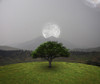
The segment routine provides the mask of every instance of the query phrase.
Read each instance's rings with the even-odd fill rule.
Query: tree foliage
[[[31,54],[33,58],[37,58],[40,57],[45,59],[49,61],[49,65],[51,68],[51,63],[54,58],[59,57],[68,57],[69,55],[69,50],[66,48],[60,43],[53,41],[49,41],[47,42],[46,42],[40,45],[36,50],[31,53],[33,54]]]

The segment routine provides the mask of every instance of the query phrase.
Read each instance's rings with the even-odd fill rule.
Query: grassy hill
[[[52,68],[48,68],[48,62],[32,62],[28,63],[21,63],[8,65],[2,66],[0,66],[0,84],[13,84],[11,83],[16,84],[100,84],[100,67],[89,65],[77,63],[58,62],[52,62],[52,66],[53,66]]]

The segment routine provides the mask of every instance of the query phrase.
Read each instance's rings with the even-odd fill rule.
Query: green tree
[[[45,59],[49,61],[49,67],[51,67],[51,63],[54,58],[59,57],[68,57],[69,55],[69,50],[66,48],[60,43],[53,41],[49,41],[47,42],[46,42],[40,45],[36,50],[31,53],[33,54],[31,54],[33,58],[37,58],[40,57]]]

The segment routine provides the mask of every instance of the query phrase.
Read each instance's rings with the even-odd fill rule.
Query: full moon
[[[44,38],[48,38],[52,36],[56,38],[58,38],[60,35],[60,29],[58,25],[56,24],[49,23],[45,25],[42,31],[42,33],[44,37]]]

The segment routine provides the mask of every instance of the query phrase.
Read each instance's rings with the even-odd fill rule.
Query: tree
[[[49,41],[47,42],[46,42],[40,45],[36,50],[31,53],[33,54],[31,54],[33,58],[35,58],[40,57],[45,59],[49,61],[49,67],[51,67],[51,63],[54,58],[59,57],[68,57],[69,55],[69,50],[66,48],[60,43],[53,41]]]

